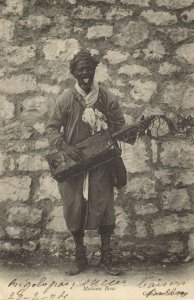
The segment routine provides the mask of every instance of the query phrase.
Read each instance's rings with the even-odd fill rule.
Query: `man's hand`
[[[81,161],[81,155],[80,150],[75,147],[77,146],[70,145],[68,144],[64,141],[60,141],[59,140],[58,149],[63,151],[67,157],[68,157],[77,162]]]
[[[151,121],[148,117],[147,119],[142,116],[140,120],[140,121],[137,122],[138,132],[142,133],[143,132],[147,129],[148,129],[151,123]]]
[[[74,146],[70,145],[66,145],[64,149],[62,150],[65,152],[65,156],[66,155],[72,159],[73,160],[77,162],[81,161],[81,154],[79,150],[80,149],[78,149]]]

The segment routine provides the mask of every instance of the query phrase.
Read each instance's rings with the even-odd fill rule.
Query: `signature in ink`
[[[147,298],[151,296],[175,296],[184,297],[188,295],[188,293],[185,289],[186,282],[184,281],[167,281],[160,278],[155,279],[154,277],[150,276],[151,277],[146,277],[141,280],[142,281],[137,284],[138,288],[142,290],[142,294]]]

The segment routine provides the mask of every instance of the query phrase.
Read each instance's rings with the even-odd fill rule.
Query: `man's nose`
[[[86,74],[87,72],[87,70],[85,69],[83,69],[83,74]]]

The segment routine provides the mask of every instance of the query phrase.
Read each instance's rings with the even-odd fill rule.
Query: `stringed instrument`
[[[76,147],[80,150],[81,156],[81,162],[76,162],[65,155],[65,152],[56,150],[56,149],[47,155],[47,159],[50,169],[53,178],[59,182],[66,180],[79,175],[87,171],[95,168],[100,165],[107,163],[116,158],[121,156],[121,150],[116,140],[122,140],[128,143],[136,137],[139,127],[139,122],[131,125],[125,126],[120,130],[111,134],[109,130],[104,130],[97,133],[89,137],[76,145]],[[144,118],[144,124],[147,124],[144,129],[144,131],[150,127],[157,120],[164,120],[171,132],[173,129],[173,125],[171,121],[163,115],[158,116],[154,115]]]

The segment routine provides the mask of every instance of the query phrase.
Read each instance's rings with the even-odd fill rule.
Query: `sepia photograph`
[[[175,300],[179,299],[194,300],[194,0],[0,0],[0,300],[146,300]]]

